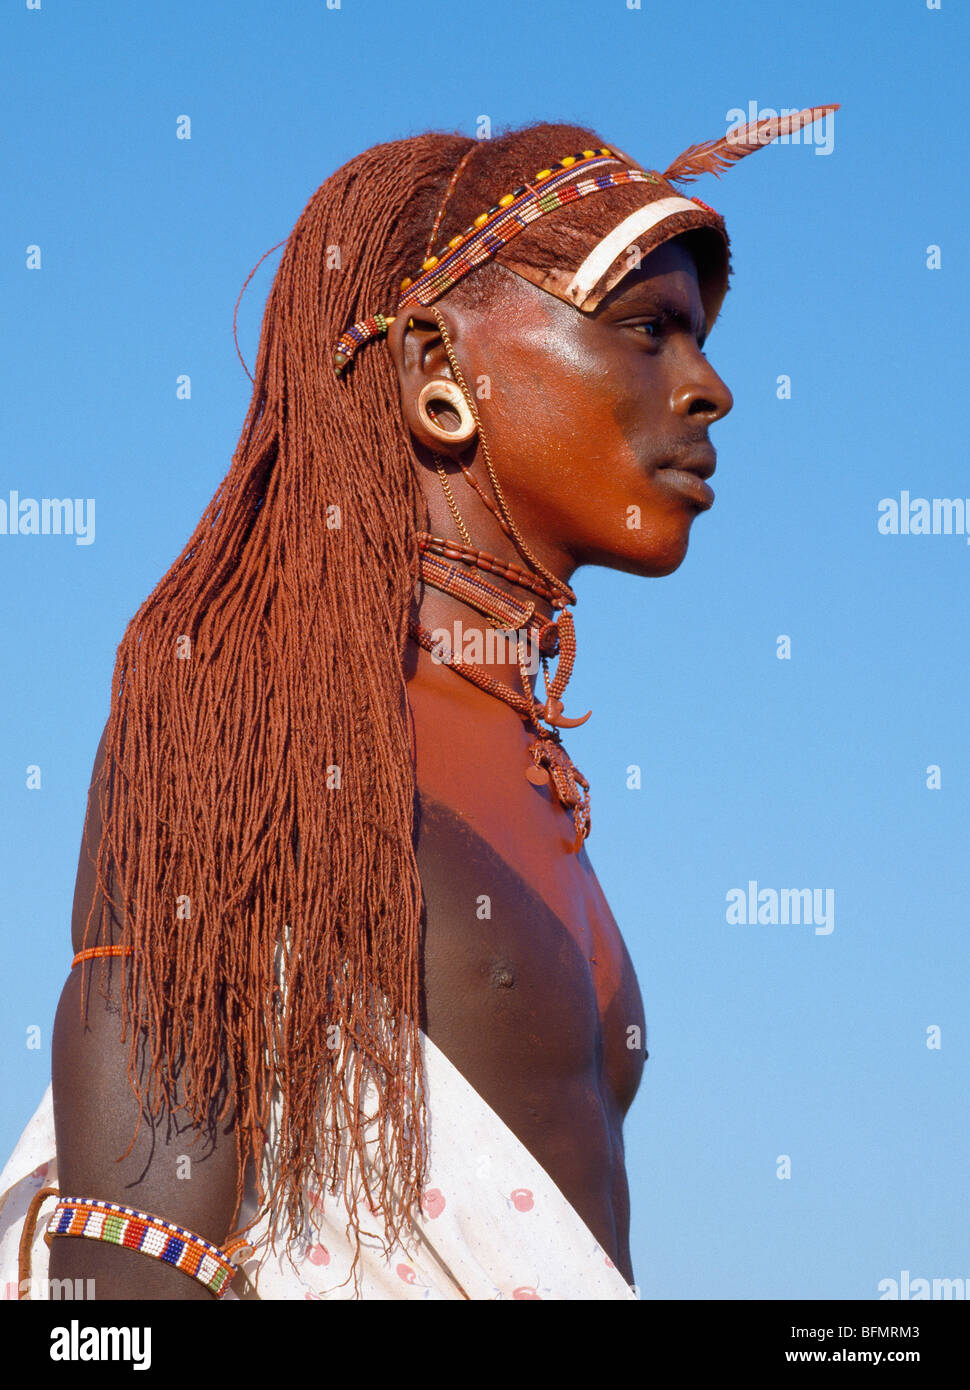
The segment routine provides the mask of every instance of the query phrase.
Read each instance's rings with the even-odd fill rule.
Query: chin
[[[678,570],[687,555],[689,540],[689,522],[680,529],[662,535],[642,536],[638,543],[631,538],[639,533],[631,533],[622,547],[599,547],[584,554],[580,564],[601,566],[644,577],[664,577]]]

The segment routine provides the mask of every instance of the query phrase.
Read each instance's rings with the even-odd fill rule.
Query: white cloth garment
[[[637,1296],[544,1169],[435,1045],[422,1033],[430,1158],[420,1213],[406,1242],[385,1253],[381,1240],[364,1238],[356,1284],[350,1273],[355,1248],[346,1233],[347,1213],[339,1195],[320,1200],[311,1195],[312,1221],[291,1261],[265,1249],[241,1265],[248,1283],[237,1280],[228,1296],[267,1299],[452,1299],[627,1300]],[[0,1285],[9,1299],[18,1297],[18,1247],[28,1204],[40,1187],[58,1185],[51,1087],[49,1087],[0,1176]],[[56,1198],[44,1202],[32,1242],[31,1297],[46,1297],[48,1251],[43,1235]],[[258,1248],[266,1223],[249,1234]],[[98,1197],[98,1193],[65,1194]]]

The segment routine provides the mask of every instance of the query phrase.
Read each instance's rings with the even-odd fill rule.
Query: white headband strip
[[[565,297],[579,306],[618,257],[637,237],[675,214],[686,211],[698,212],[697,204],[685,198],[674,196],[655,201],[636,210],[622,221],[598,243],[583,261],[565,290]]]

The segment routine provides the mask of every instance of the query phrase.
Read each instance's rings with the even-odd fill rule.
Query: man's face
[[[513,518],[543,560],[561,571],[592,563],[646,575],[665,575],[678,567],[686,553],[691,522],[714,498],[704,479],[714,470],[715,453],[708,439],[708,426],[731,410],[732,395],[700,351],[706,331],[694,260],[681,242],[670,241],[651,254],[606,297],[593,315],[583,313],[517,276],[502,276],[502,292],[462,315],[454,347],[477,401],[486,440]]]

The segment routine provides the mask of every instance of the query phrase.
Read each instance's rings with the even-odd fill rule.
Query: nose
[[[680,416],[701,416],[710,424],[726,415],[733,407],[733,397],[728,387],[714,371],[705,364],[706,371],[693,371],[689,380],[674,388],[670,398],[671,409]]]

